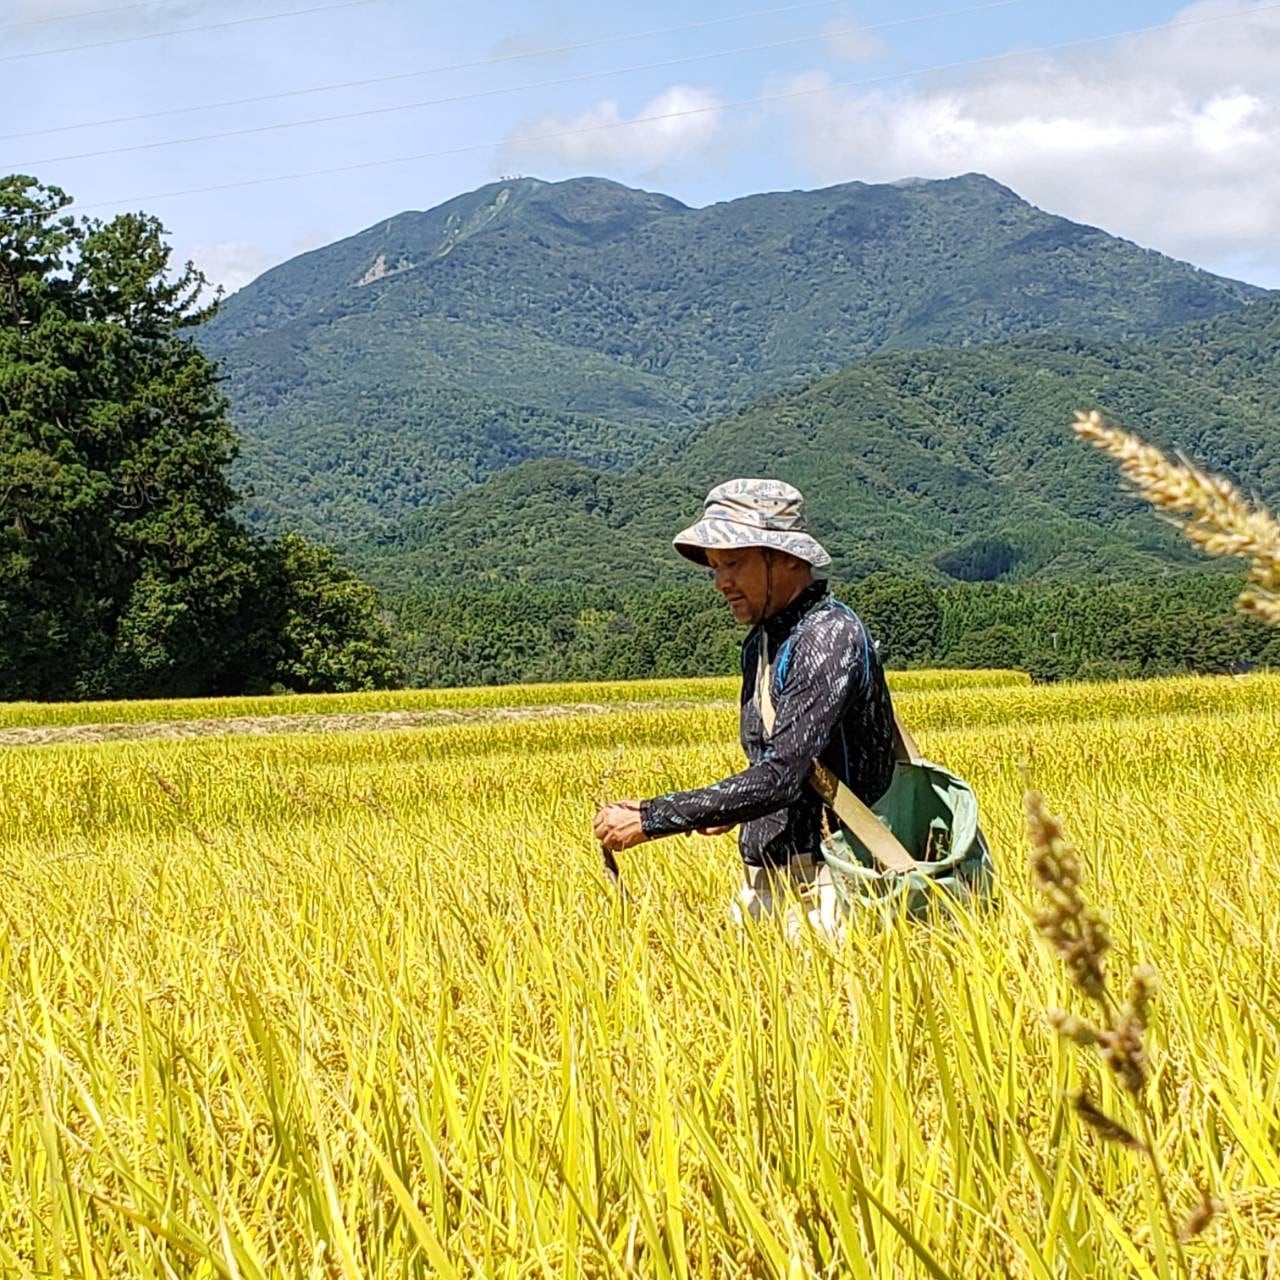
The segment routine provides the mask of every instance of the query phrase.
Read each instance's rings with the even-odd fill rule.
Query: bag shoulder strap
[[[923,758],[916,742],[910,732],[897,715],[896,708],[892,708],[892,713],[894,729],[894,739],[895,759],[900,762],[914,763],[919,761]]]
[[[823,765],[815,761],[809,779],[810,784],[827,805],[834,810],[840,821],[871,854],[882,869],[902,874],[916,870],[919,864],[895,836],[848,786]]]
[[[901,874],[916,870],[919,864],[893,834],[849,787],[815,759],[808,779],[811,786],[883,869]],[[776,717],[771,691],[773,665],[767,661],[767,637],[761,632],[757,663],[756,700],[767,738],[772,736]],[[899,721],[895,712],[895,756],[901,762],[919,758],[915,742]]]

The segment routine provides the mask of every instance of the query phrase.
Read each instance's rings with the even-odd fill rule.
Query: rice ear
[[[1166,514],[1190,542],[1212,556],[1246,558],[1249,585],[1238,598],[1238,608],[1271,626],[1280,626],[1280,522],[1266,507],[1252,505],[1228,479],[1206,473],[1187,461],[1174,462],[1135,435],[1107,423],[1097,409],[1087,413],[1077,411],[1073,429],[1077,435],[1115,458],[1128,481],[1155,507]]]

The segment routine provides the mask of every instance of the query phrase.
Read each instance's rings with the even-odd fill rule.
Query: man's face
[[[768,589],[768,577],[764,552],[759,548],[739,548],[727,550],[707,550],[707,560],[712,570],[715,589],[724,597],[737,621],[748,624],[754,623],[763,615]]]

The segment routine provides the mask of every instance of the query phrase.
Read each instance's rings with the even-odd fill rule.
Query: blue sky
[[[1202,0],[1198,3],[1013,0],[980,8],[970,0],[857,0],[800,4],[774,0],[652,0],[644,5],[486,0],[444,6],[401,0],[0,0],[0,172],[29,172],[63,187],[95,216],[144,207],[166,222],[176,251],[233,289],[272,264],[407,209],[428,207],[510,172],[552,179],[593,172],[700,205],[758,191],[982,170],[1042,206],[1223,273],[1280,288],[1280,0]],[[259,179],[346,168],[337,172],[259,183]],[[346,117],[281,129],[314,117]]]

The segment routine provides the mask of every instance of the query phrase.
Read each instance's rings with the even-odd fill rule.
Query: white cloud
[[[829,52],[838,59],[849,61],[869,60],[885,52],[885,44],[871,32],[849,21],[835,18],[824,30],[824,35]]]
[[[316,225],[303,225],[290,236],[269,246],[246,240],[214,241],[199,241],[188,248],[184,245],[175,245],[172,261],[175,269],[190,259],[206,276],[214,286],[222,285],[228,294],[238,290],[272,267],[307,252],[330,244],[335,238],[334,230]]]
[[[191,259],[214,285],[222,285],[229,294],[249,283],[274,263],[275,259],[268,256],[259,245],[245,241],[224,241],[195,244],[190,253]]]
[[[506,137],[506,152],[526,168],[545,161],[579,171],[623,170],[651,176],[678,163],[705,156],[719,139],[721,130],[720,106],[722,99],[711,90],[678,84],[662,92],[629,117],[623,114],[616,99],[603,99],[575,117],[550,113],[525,121]]]
[[[1205,265],[1260,264],[1259,282],[1280,285],[1280,44],[1280,11],[1259,0],[1207,0],[1185,9],[1166,27],[1079,54],[1016,57],[940,87],[886,91],[835,90],[794,99],[786,107],[796,149],[819,182],[946,176],[977,169],[1001,181],[1040,206]],[[792,81],[788,88],[817,88],[831,80],[817,71]],[[1177,23],[1230,14],[1228,21]]]

